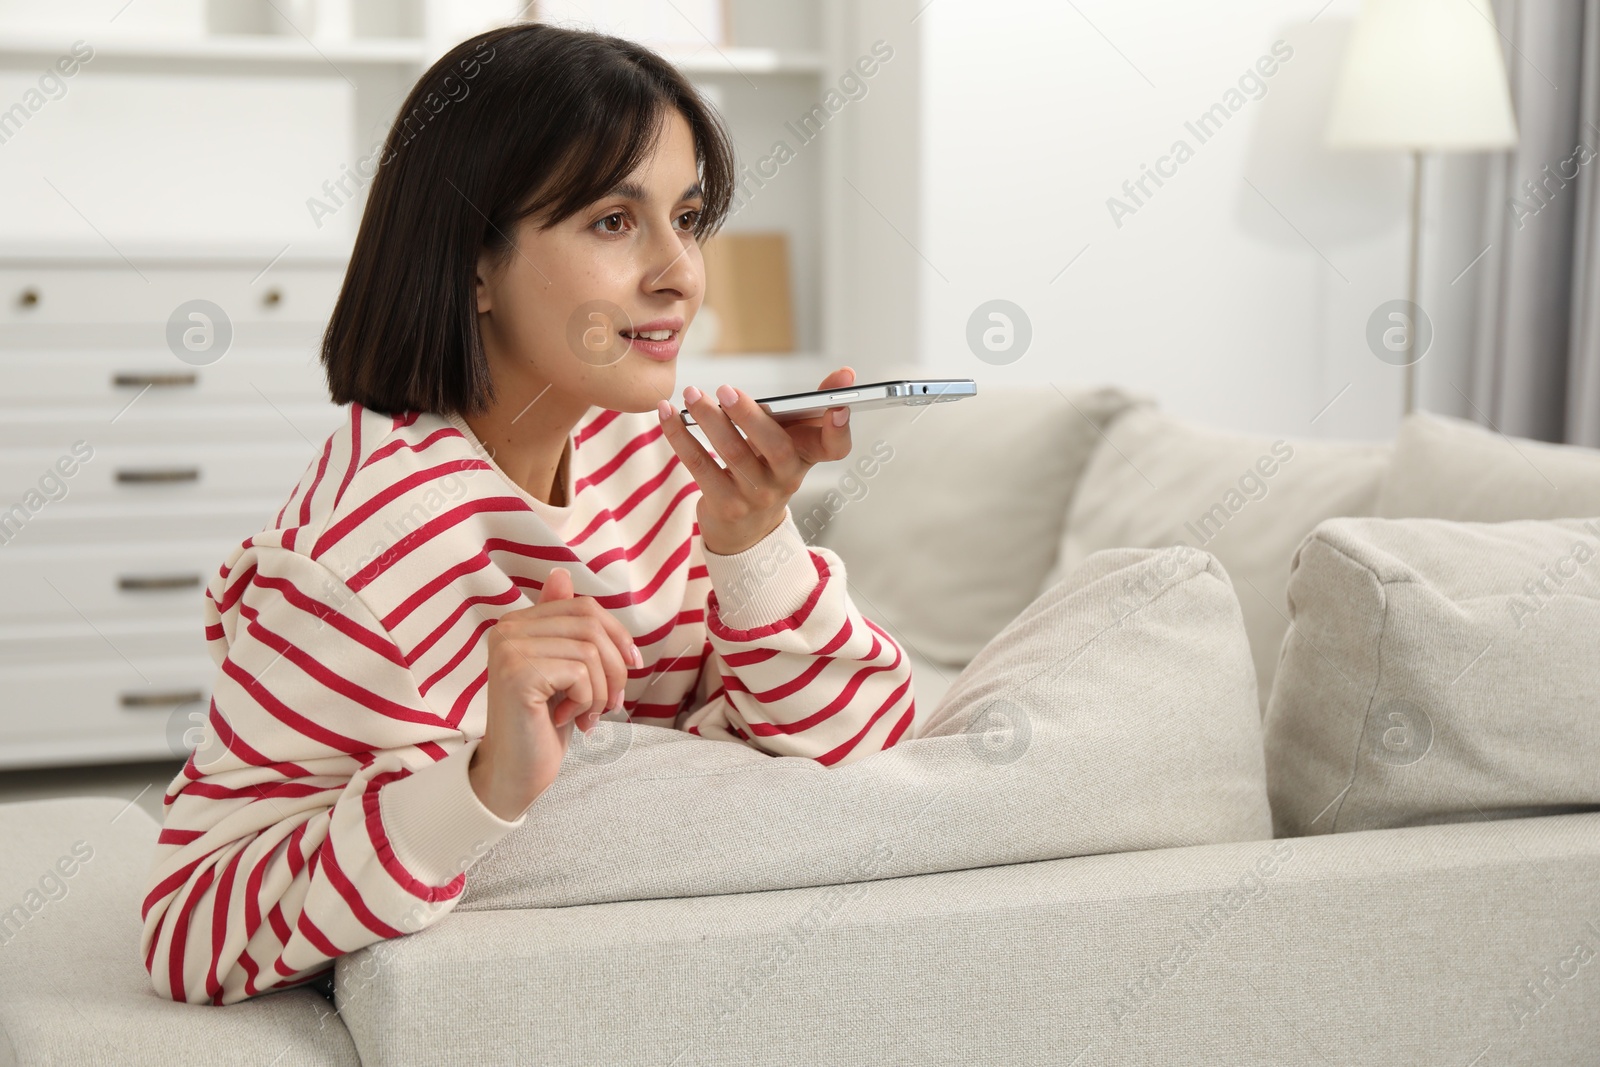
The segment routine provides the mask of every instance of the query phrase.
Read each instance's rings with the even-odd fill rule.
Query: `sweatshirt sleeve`
[[[721,555],[702,549],[711,585],[705,611],[707,638],[692,711],[680,722],[681,728],[705,737],[745,743],[771,755],[808,757],[829,766],[848,764],[916,734],[910,661],[893,639],[858,610],[849,597],[843,561],[830,549],[807,546],[787,509],[783,522],[758,543],[735,555]]]
[[[480,803],[466,774],[480,737],[468,738],[428,707],[398,647],[365,603],[326,566],[301,553],[251,539],[237,548],[205,595],[206,635],[217,666],[204,740],[166,791],[163,825],[143,896],[141,954],[157,994],[172,1000],[219,1005],[317,979],[343,953],[424,928],[453,910],[465,886],[465,870],[526,816],[507,823]]]

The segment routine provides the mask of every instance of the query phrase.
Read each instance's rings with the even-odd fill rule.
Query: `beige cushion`
[[[1546,519],[1600,515],[1600,450],[1546,443],[1501,435],[1466,420],[1419,412],[1407,417],[1397,435],[1391,467],[1380,492],[1375,515],[1391,518],[1419,517],[1489,522],[1523,519]]]
[[[852,422],[854,452],[847,460],[815,467],[805,495],[790,502],[801,535],[838,553],[850,569],[852,595],[865,613],[923,659],[958,666],[966,663],[1037,595],[1056,550],[1068,502],[1082,469],[1101,440],[1101,427],[1138,399],[1113,388],[1057,392],[1055,388],[983,385],[975,397],[940,404],[863,413]]]
[[[1234,596],[1220,567],[1205,552],[1105,552],[1033,602],[962,670],[937,708],[920,704],[916,736],[851,764],[831,768],[801,757],[769,757],[738,743],[712,741],[653,726],[603,720],[591,736],[575,735],[559,776],[513,830],[469,870],[460,911],[725,894],[835,884],[1109,852],[1268,838],[1270,831],[1260,729],[1248,649]]]
[[[1298,551],[1289,587],[1294,622],[1265,720],[1268,772],[1276,833],[1291,836],[1600,809],[1600,519],[1475,524],[1428,520],[1343,519],[1322,524]]]
[[[1388,456],[1388,444],[1301,440],[1223,432],[1195,425],[1149,408],[1128,411],[1107,430],[1108,441],[1090,460],[1071,504],[1057,560],[1044,583],[1054,583],[1097,551],[1119,546],[1150,547],[1187,543],[1213,553],[1230,575],[1239,599],[1255,665],[1259,708],[1265,709],[1283,637],[1288,628],[1286,587],[1293,550],[1318,522],[1332,516],[1371,514]]]

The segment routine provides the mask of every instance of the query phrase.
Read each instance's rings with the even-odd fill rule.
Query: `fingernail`
[[[686,403],[691,404],[698,402],[701,398],[702,394],[700,390],[694,386],[691,385],[684,388],[683,393]]]
[[[644,663],[642,653],[636,645],[630,645],[630,652],[632,665],[636,668],[644,668]]]
[[[657,406],[658,414],[661,422],[665,423],[672,416],[673,408],[671,404],[666,400],[660,400]]]
[[[725,406],[730,406],[736,403],[738,399],[737,391],[729,385],[723,384],[716,389],[716,394],[721,403]]]
[[[832,421],[835,426],[840,427],[844,426],[848,420],[849,412],[847,408],[842,408],[834,411],[832,417]]]

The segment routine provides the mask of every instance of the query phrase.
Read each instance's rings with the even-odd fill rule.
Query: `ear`
[[[476,311],[480,314],[491,310],[490,289],[490,280],[496,276],[488,251],[481,249],[475,269],[475,289]]]

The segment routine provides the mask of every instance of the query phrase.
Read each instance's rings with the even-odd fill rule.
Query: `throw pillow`
[[[1269,838],[1261,733],[1247,642],[1228,578],[1208,553],[1179,549],[1103,552],[1036,599],[964,668],[938,706],[922,709],[912,737],[864,759],[834,769],[800,757],[769,757],[739,743],[710,741],[663,728],[602,720],[592,735],[575,735],[560,774],[516,828],[470,868],[460,910],[561,906],[635,899],[725,894],[826,885],[1101,853]]]
[[[1600,519],[1483,523],[1370,519],[1336,519],[1320,525],[1299,549],[1288,588],[1293,621],[1264,725],[1272,809],[1278,837],[1600,810]]]

